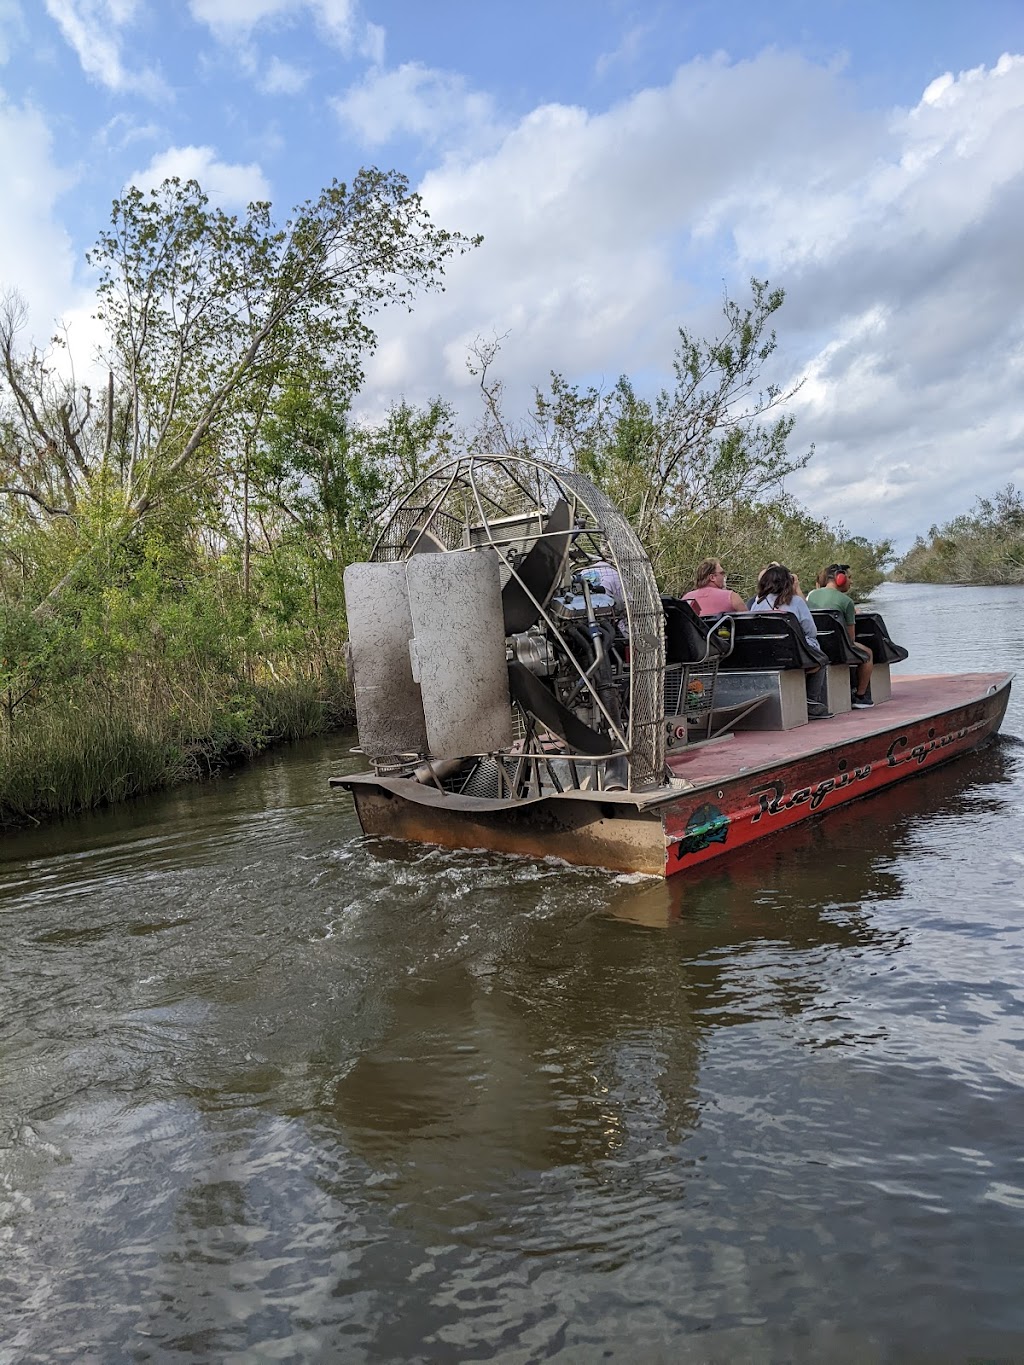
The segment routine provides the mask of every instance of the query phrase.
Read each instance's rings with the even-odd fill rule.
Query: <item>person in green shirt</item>
[[[865,709],[873,706],[870,690],[870,682],[873,666],[873,656],[870,648],[857,642],[855,636],[856,605],[845,590],[850,584],[851,578],[849,565],[832,564],[822,571],[817,580],[819,585],[808,594],[807,602],[811,609],[840,611],[843,615],[853,649],[864,659],[857,667],[857,680],[852,703],[854,709]]]

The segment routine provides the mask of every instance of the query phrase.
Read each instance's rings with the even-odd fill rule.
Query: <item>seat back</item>
[[[735,632],[732,652],[721,662],[720,669],[729,671],[794,669],[814,670],[827,661],[827,656],[820,650],[813,650],[807,641],[800,623],[792,613],[780,612],[745,612],[732,614]]]
[[[811,611],[817,630],[819,645],[831,663],[855,666],[862,662],[862,658],[853,648],[842,611],[834,609],[816,609]]]
[[[665,616],[666,665],[702,662],[710,657],[717,658],[727,646],[726,642],[714,632],[715,618],[700,616],[689,602],[663,595],[661,599]]]
[[[701,617],[689,602],[669,597],[662,597],[665,621],[666,657],[663,692],[664,713],[668,724],[668,746],[710,737],[720,659],[731,643],[731,631],[718,628],[719,618]]]
[[[894,643],[891,639],[881,614],[873,611],[859,611],[856,618],[856,641],[871,648],[876,665],[883,663],[890,664],[900,662],[909,657],[909,650]]]

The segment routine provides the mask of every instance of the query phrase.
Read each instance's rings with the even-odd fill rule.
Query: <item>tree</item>
[[[88,257],[99,273],[99,317],[109,328],[112,383],[105,417],[88,448],[75,444],[89,416],[59,403],[46,415],[19,398],[19,376],[32,372],[35,361],[7,373],[20,431],[38,446],[71,450],[70,477],[45,486],[46,514],[73,516],[85,490],[92,497],[102,485],[109,513],[101,537],[85,540],[37,610],[44,611],[76,580],[100,544],[123,541],[174,489],[208,479],[218,457],[218,443],[240,413],[260,411],[281,388],[296,382],[307,366],[328,358],[351,392],[359,383],[362,359],[376,341],[370,319],[387,304],[410,305],[417,290],[439,287],[445,263],[481,240],[435,227],[419,199],[399,173],[361,170],[349,186],[333,181],[317,198],[300,206],[283,229],[273,227],[268,203],[255,203],[240,217],[212,208],[198,183],[170,178],[153,193],[132,188],[113,204],[111,223]]]
[[[994,584],[1019,584],[1024,582],[1024,495],[1010,482],[990,499],[978,497],[973,513],[962,514],[941,526],[932,525],[926,540],[919,535],[912,547],[896,566],[894,576],[898,581],[911,582]]]
[[[90,390],[59,374],[51,354],[34,347],[24,356],[18,350],[18,340],[26,319],[25,303],[15,291],[8,291],[0,300],[0,494],[8,499],[7,506],[16,519],[44,525],[55,516],[73,518],[75,506],[89,475],[89,444],[96,416]],[[61,338],[53,338],[53,345],[61,345]]]

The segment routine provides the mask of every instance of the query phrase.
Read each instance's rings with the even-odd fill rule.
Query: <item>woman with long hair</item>
[[[774,611],[786,611],[796,616],[808,641],[815,649],[819,648],[816,627],[809,607],[799,591],[799,580],[784,564],[774,563],[763,570],[758,582],[757,592],[750,609],[755,612]]]
[[[763,570],[758,582],[757,593],[750,609],[754,612],[786,612],[795,616],[813,653],[823,662],[816,668],[806,670],[809,719],[822,718],[830,714],[825,703],[827,675],[824,656],[820,649],[816,628],[811,611],[799,590],[799,580],[784,564],[774,563]]]

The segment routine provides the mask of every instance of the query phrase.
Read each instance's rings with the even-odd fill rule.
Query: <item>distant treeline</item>
[[[348,185],[332,184],[278,229],[263,204],[238,217],[211,208],[198,183],[171,180],[149,195],[132,188],[119,200],[89,259],[99,278],[99,316],[109,336],[108,377],[99,394],[76,379],[56,337],[47,353],[21,342],[24,308],[14,294],[0,308],[0,823],[70,812],[209,772],[278,740],[315,733],[353,718],[345,668],[344,567],[368,555],[382,508],[430,467],[462,449],[538,456],[585,472],[622,507],[648,547],[664,589],[684,590],[701,558],[717,555],[745,595],[768,560],[787,561],[809,586],[822,564],[849,560],[861,594],[880,582],[892,551],[813,518],[782,492],[783,478],[811,457],[788,452],[793,419],[778,415],[788,395],[758,380],[776,344],[770,322],[784,295],[754,280],[749,306],[724,301],[725,328],[715,340],[678,332],[673,388],[648,401],[624,377],[610,390],[580,389],[554,374],[528,417],[515,424],[503,413],[495,347],[476,349],[483,415],[471,430],[461,430],[446,401],[415,408],[401,401],[372,427],[352,419],[377,310],[439,285],[449,260],[479,243],[434,226],[401,175],[367,169]]]
[[[898,562],[891,576],[897,581],[964,584],[1024,584],[1024,498],[1011,482],[991,499],[977,498],[973,513],[961,515],[940,527],[932,525],[927,538],[918,537],[910,551]]]

